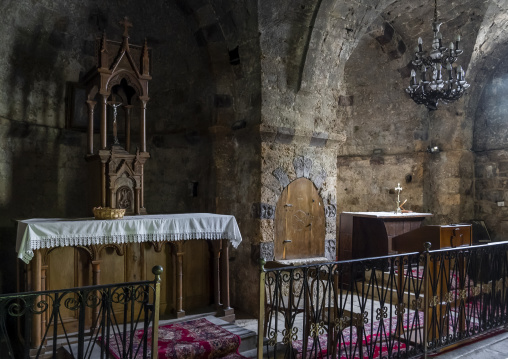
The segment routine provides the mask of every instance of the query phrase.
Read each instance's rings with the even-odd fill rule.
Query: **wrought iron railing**
[[[258,358],[408,358],[424,356],[492,331],[508,324],[508,241],[493,244],[429,251],[430,245],[422,252],[341,262],[333,262],[295,266],[282,266],[273,262],[263,263],[260,276],[260,303]]]
[[[152,271],[155,276],[154,280],[56,290],[0,295],[0,358],[7,358],[89,358],[108,358],[113,357],[126,358],[157,358],[158,332],[160,289],[160,276],[163,268],[157,265]]]

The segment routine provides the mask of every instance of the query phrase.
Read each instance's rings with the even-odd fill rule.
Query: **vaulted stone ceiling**
[[[262,58],[269,65],[263,68],[269,88],[283,89],[284,94],[276,106],[284,113],[280,103],[298,102],[295,95],[298,91],[317,93],[321,96],[332,93],[341,94],[344,67],[352,52],[363,37],[369,33],[373,36],[382,36],[382,22],[388,23],[392,27],[393,33],[401,39],[411,57],[418,38],[422,37],[425,47],[430,48],[434,7],[434,1],[319,1],[299,1],[259,2]],[[503,58],[507,45],[502,35],[506,27],[507,5],[505,1],[438,1],[438,20],[443,23],[441,27],[445,44],[455,40],[457,33],[462,37],[461,46],[464,52],[459,58],[459,62],[467,72],[468,79],[472,82],[480,81],[479,85],[472,88],[470,97],[475,99],[479,96],[474,94],[482,88],[481,81],[485,81],[484,70],[493,70],[498,60]],[[376,59],[364,59],[376,67]],[[280,72],[275,74],[280,62]],[[281,86],[280,80],[285,80],[285,85]]]

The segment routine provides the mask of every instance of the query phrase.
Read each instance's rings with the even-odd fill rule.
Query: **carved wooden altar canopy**
[[[96,65],[83,79],[87,94],[88,116],[87,160],[90,164],[91,176],[95,185],[91,192],[93,206],[125,208],[127,214],[145,214],[144,191],[143,168],[146,161],[150,156],[146,148],[146,107],[148,100],[148,82],[151,78],[150,73],[150,53],[146,40],[144,46],[129,45],[129,29],[132,25],[127,18],[120,22],[124,29],[122,42],[107,40],[105,32],[96,42]],[[131,154],[131,118],[139,116],[139,141],[136,152]],[[94,120],[97,102],[100,115],[100,145],[98,151],[94,153]],[[118,124],[123,120],[123,131]],[[132,110],[138,107],[139,114]]]

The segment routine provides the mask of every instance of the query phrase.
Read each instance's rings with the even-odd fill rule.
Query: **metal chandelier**
[[[417,71],[411,70],[410,86],[406,88],[406,91],[417,104],[423,104],[430,110],[436,110],[439,101],[446,103],[452,102],[460,98],[470,86],[465,80],[465,72],[461,66],[451,66],[463,51],[459,49],[460,35],[457,36],[455,43],[451,42],[448,48],[442,45],[442,34],[438,31],[441,25],[437,19],[437,0],[435,0],[434,19],[432,26],[434,34],[431,50],[429,56],[423,50],[422,39],[418,37],[418,45],[415,49],[415,58],[411,63],[416,67]],[[443,74],[446,70],[446,79],[443,78]]]

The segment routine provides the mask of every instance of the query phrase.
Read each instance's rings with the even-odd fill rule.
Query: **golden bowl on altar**
[[[95,219],[105,220],[112,219],[119,219],[123,218],[124,215],[126,210],[124,209],[118,209],[107,207],[93,207],[93,212]]]

